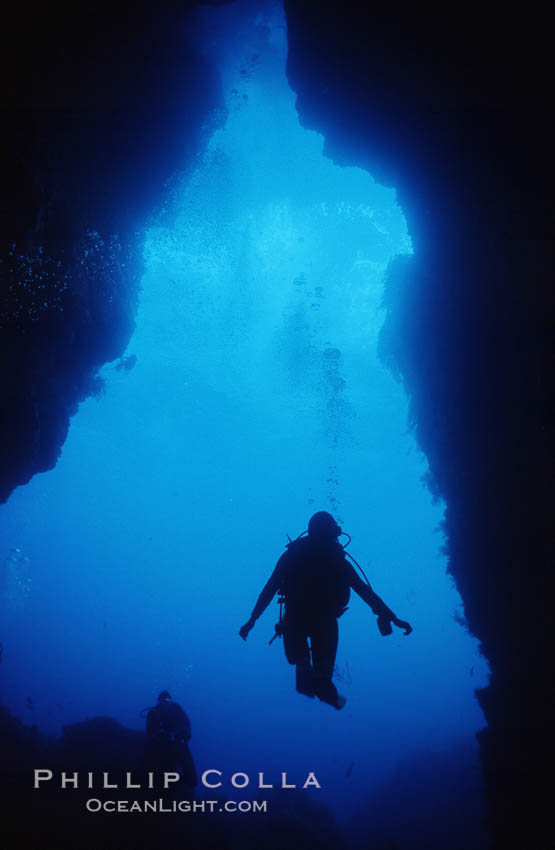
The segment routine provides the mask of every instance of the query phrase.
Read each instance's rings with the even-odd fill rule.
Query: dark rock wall
[[[126,728],[109,716],[90,718],[79,723],[64,726],[60,738],[48,739],[16,718],[4,707],[0,705],[0,743],[3,767],[0,773],[0,793],[2,801],[2,831],[10,837],[16,835],[19,848],[53,847],[63,850],[134,847],[148,849],[167,846],[186,847],[191,850],[281,850],[284,846],[292,850],[346,850],[346,843],[328,808],[301,789],[268,791],[252,788],[242,794],[241,800],[267,800],[267,812],[225,812],[223,807],[229,796],[213,792],[198,797],[217,801],[212,810],[189,812],[131,812],[134,800],[141,806],[163,799],[166,809],[183,800],[191,800],[191,789],[178,783],[163,791],[163,770],[152,771],[153,788],[149,790],[148,768],[144,760],[144,733]],[[127,812],[87,811],[87,800],[110,801],[127,801]],[[53,777],[34,788],[34,770],[50,770]],[[77,789],[71,781],[62,789],[62,771],[71,780],[77,774]],[[107,784],[118,788],[103,788],[104,772]],[[128,777],[130,785],[141,786],[133,789],[127,787]],[[87,785],[92,774],[92,789]]]
[[[5,501],[15,486],[54,466],[79,402],[103,389],[96,375],[99,367],[123,354],[133,330],[142,265],[140,231],[165,198],[167,180],[193,160],[201,142],[202,124],[218,102],[216,84],[210,70],[188,44],[190,2],[156,4],[141,2],[133,4],[102,4],[59,10],[47,4],[30,8],[14,3],[3,15],[1,118],[2,134],[0,229],[0,261],[1,455],[0,502]]]
[[[386,295],[388,311],[381,342],[383,357],[403,382],[410,397],[412,426],[430,465],[430,487],[447,502],[445,525],[450,570],[463,597],[469,628],[478,637],[492,668],[491,685],[478,694],[489,725],[480,738],[492,830],[497,847],[548,847],[553,741],[553,699],[551,645],[553,578],[552,368],[553,364],[553,208],[552,15],[537,5],[517,10],[494,3],[478,7],[340,3],[322,4],[308,0],[286,0],[290,48],[288,68],[302,123],[325,134],[327,152],[337,163],[363,166],[380,181],[396,187],[414,240],[414,258],[399,260],[390,269]]]

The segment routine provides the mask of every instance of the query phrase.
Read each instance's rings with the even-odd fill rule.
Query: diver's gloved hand
[[[245,642],[250,631],[254,625],[254,621],[250,618],[241,628],[239,632],[239,635]]]
[[[408,622],[396,618],[392,620],[392,621],[395,626],[399,628],[404,630],[404,635],[408,635],[412,632],[412,628]]]
[[[408,635],[412,632],[412,628],[408,622],[399,619],[395,617],[391,617],[386,615],[378,616],[377,625],[383,637],[392,634],[392,624],[399,628],[404,629],[404,634]]]

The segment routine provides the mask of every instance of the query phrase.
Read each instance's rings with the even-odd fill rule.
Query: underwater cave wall
[[[289,40],[288,76],[297,94],[301,122],[325,135],[327,152],[337,163],[365,167],[378,181],[396,187],[413,241],[414,256],[397,259],[390,269],[386,290],[387,316],[381,339],[382,358],[402,380],[410,399],[412,426],[430,465],[430,487],[446,501],[445,529],[450,571],[463,598],[469,630],[479,638],[492,670],[491,684],[477,694],[489,727],[479,734],[494,846],[544,847],[552,828],[548,821],[552,748],[551,622],[553,535],[552,387],[553,363],[552,125],[549,20],[538,13],[486,7],[460,14],[455,9],[337,3],[322,5],[312,0],[285,0]]]
[[[2,400],[0,502],[4,502],[15,487],[55,465],[77,405],[89,395],[102,392],[102,383],[96,376],[100,366],[122,355],[133,331],[142,263],[142,231],[167,194],[167,181],[190,162],[199,149],[203,121],[218,102],[212,73],[187,43],[188,2],[157,5],[139,1],[133,8],[97,5],[86,15],[81,7],[58,13],[50,7],[34,10],[31,18],[26,7],[11,6],[3,18],[2,80],[2,204],[0,214],[0,353],[3,365],[0,387]]]
[[[447,501],[446,530],[450,569],[463,598],[469,627],[479,638],[492,669],[492,684],[478,695],[489,724],[480,741],[496,846],[542,847],[548,828],[553,696],[550,689],[553,516],[551,439],[553,415],[552,187],[551,26],[538,13],[480,6],[480,13],[406,7],[292,0],[285,3],[290,47],[288,69],[302,122],[326,135],[328,153],[337,163],[364,167],[380,182],[397,188],[416,254],[398,261],[390,271],[387,293],[388,314],[382,337],[383,357],[402,379],[410,398],[413,427],[431,468],[431,486]],[[132,331],[142,261],[138,234],[146,216],[159,202],[165,180],[198,149],[203,120],[217,100],[210,73],[198,58],[184,50],[178,22],[190,4],[137,4],[125,9],[96,7],[83,24],[80,9],[59,18],[46,8],[30,23],[25,8],[4,12],[2,120],[4,149],[1,260],[2,449],[1,502],[18,485],[54,465],[79,400],[102,389],[94,379],[99,365],[122,354]]]

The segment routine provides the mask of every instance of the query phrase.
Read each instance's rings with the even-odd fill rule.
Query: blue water
[[[241,4],[202,12],[198,21],[206,51],[219,66],[227,114],[176,188],[167,212],[156,210],[144,229],[146,266],[135,333],[126,352],[138,358],[132,371],[105,365],[106,395],[80,405],[57,467],[16,491],[0,513],[2,536],[3,699],[19,717],[55,734],[64,724],[107,713],[132,728],[144,728],[139,712],[165,687],[185,706],[193,726],[192,750],[198,767],[258,773],[278,782],[282,771],[299,783],[313,770],[324,788],[313,792],[344,816],[412,750],[442,748],[485,725],[472,690],[486,682],[487,669],[474,641],[453,616],[463,610],[441,554],[443,505],[434,503],[422,480],[428,468],[407,425],[407,398],[377,357],[384,275],[390,259],[413,248],[394,190],[381,187],[362,169],[337,167],[323,155],[323,137],[301,127],[285,73],[286,31],[280,6],[252,7]],[[294,670],[285,663],[281,642],[268,645],[279,610],[274,602],[243,644],[237,634],[288,539],[304,530],[311,513],[329,509],[352,537],[351,549],[388,605],[415,628],[412,636],[381,637],[370,609],[355,595],[340,624],[339,689],[349,700],[342,713],[294,693]]]

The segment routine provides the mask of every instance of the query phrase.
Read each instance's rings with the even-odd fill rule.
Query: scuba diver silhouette
[[[347,609],[351,588],[366,602],[377,616],[378,629],[384,636],[392,633],[392,624],[410,634],[412,629],[408,622],[400,620],[373,590],[360,565],[346,553],[338,538],[344,533],[331,515],[323,510],[311,516],[307,531],[288,543],[271,576],[259,596],[250,618],[240,629],[239,634],[244,641],[257,620],[278,591],[280,606],[280,619],[276,626],[274,638],[282,635],[287,662],[296,666],[296,691],[311,698],[315,696],[339,710],[345,705],[346,698],[338,693],[332,680],[338,643],[338,619]],[[347,557],[357,565],[365,580],[361,579]],[[281,617],[283,604],[286,612]]]
[[[163,690],[158,697],[157,705],[149,709],[146,715],[146,728],[145,761],[149,769],[168,772],[175,771],[180,773],[182,784],[191,789],[197,785],[197,776],[193,760],[187,744],[191,738],[191,727],[189,719],[182,707],[176,702],[172,700],[168,690]]]

